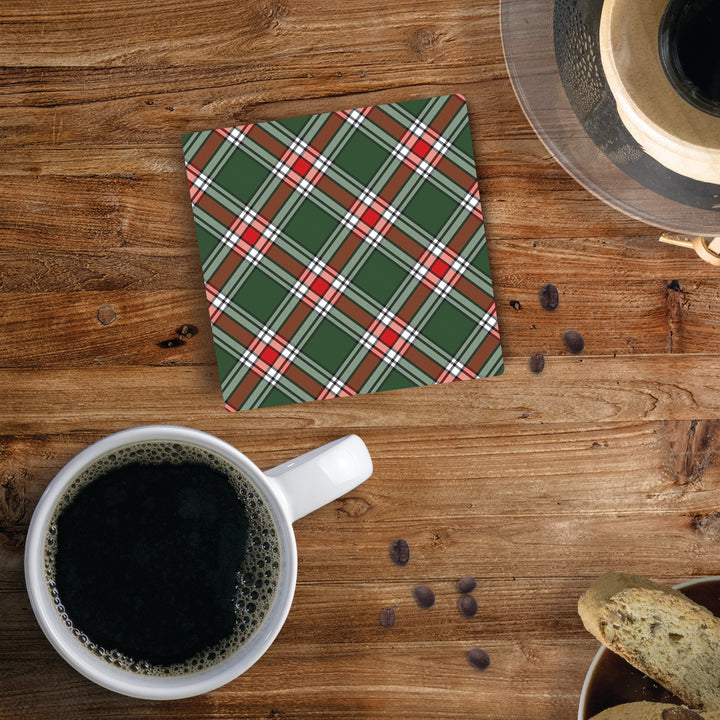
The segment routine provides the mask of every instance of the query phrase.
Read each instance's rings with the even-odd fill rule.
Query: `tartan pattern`
[[[186,134],[183,149],[225,407],[231,411],[498,375],[503,366],[466,105],[463,96],[452,95]]]

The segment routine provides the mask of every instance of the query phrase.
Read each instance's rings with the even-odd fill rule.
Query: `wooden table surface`
[[[576,616],[576,599],[597,574],[616,568],[670,583],[720,572],[720,471],[715,461],[720,435],[720,303],[717,270],[686,251],[657,243],[658,230],[633,221],[593,198],[559,167],[537,139],[516,101],[503,62],[497,0],[361,0],[346,4],[308,0],[156,0],[8,0],[0,17],[0,718],[517,718],[573,718],[585,671],[598,646]],[[461,91],[468,100],[506,367],[503,377],[231,414],[223,409],[180,145],[182,132],[442,94]],[[300,577],[290,617],[272,649],[243,677],[203,697],[159,704],[121,697],[92,685],[56,655],[34,621],[23,583],[24,536],[37,499],[56,472],[83,447],[113,431],[147,423],[175,423],[208,431],[232,443],[265,469],[349,432],[364,438],[375,462],[374,476],[356,491],[296,523]],[[455,582],[465,573],[476,576],[479,613],[469,621],[458,614]],[[389,560],[388,545],[399,536],[410,542],[412,561],[400,568]],[[541,309],[537,294],[545,282],[558,286],[561,304],[553,313]],[[432,586],[438,601],[427,611],[414,604],[412,590],[420,582]],[[469,666],[465,655],[473,646],[487,649],[493,663],[482,673]],[[567,353],[561,335],[572,328],[585,336],[581,355]],[[382,629],[378,612],[397,604],[396,626]],[[536,352],[547,353],[545,372],[532,374],[528,360]]]

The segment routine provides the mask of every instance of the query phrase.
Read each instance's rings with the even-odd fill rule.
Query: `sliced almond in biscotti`
[[[640,577],[619,573],[606,573],[596,580],[579,600],[578,609],[586,629],[605,645],[674,694],[690,707],[702,710],[720,710],[720,619],[676,590]]]
[[[589,720],[720,720],[720,714],[713,711],[700,712],[681,706],[671,704],[642,701],[622,704],[605,710],[594,716]]]

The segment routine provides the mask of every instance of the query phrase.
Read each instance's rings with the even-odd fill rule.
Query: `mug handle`
[[[372,460],[365,444],[358,435],[348,435],[297,457],[265,472],[272,486],[285,501],[292,522],[325,505],[353,489],[371,476],[373,469]]]

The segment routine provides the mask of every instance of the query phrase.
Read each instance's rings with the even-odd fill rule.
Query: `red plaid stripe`
[[[460,202],[462,208],[482,222],[483,221],[483,217],[480,200],[478,182],[475,181],[467,193]]]
[[[349,110],[337,111],[335,114],[354,127],[358,128],[368,116],[374,108],[370,106],[368,107],[358,108]]]
[[[373,321],[360,339],[360,344],[393,367],[395,367],[419,335],[419,331],[414,328],[404,320],[387,309],[383,309]]]
[[[457,283],[469,266],[469,262],[451,248],[437,240],[433,240],[417,261],[411,270],[411,275],[423,284],[444,297]]]
[[[273,174],[279,177],[286,183],[306,196],[316,187],[330,166],[330,160],[308,144],[298,138],[286,149],[272,170]]]
[[[212,182],[211,178],[204,174],[201,170],[191,163],[187,163],[186,170],[191,201],[194,206],[204,196],[205,192]]]
[[[500,336],[497,322],[496,309],[496,303],[493,301],[491,305],[486,312],[480,324],[487,328],[491,326],[490,334],[499,340]]]
[[[316,257],[304,270],[291,289],[291,293],[305,304],[318,312],[325,317],[349,285],[349,280],[334,269]]]
[[[391,154],[413,170],[425,175],[429,174],[430,170],[436,167],[450,148],[452,144],[432,128],[417,120],[406,130],[393,150]]]
[[[384,199],[371,191],[365,189],[359,195],[341,221],[344,226],[348,228],[360,238],[369,240],[375,246],[384,234],[397,222],[400,212]]]
[[[212,323],[215,323],[225,310],[231,301],[229,297],[222,293],[222,291],[207,281],[206,286],[206,296],[209,308],[210,319]]]
[[[321,400],[336,397],[346,397],[356,395],[357,391],[348,384],[334,376],[333,376],[322,391],[317,395],[316,399]]]
[[[233,221],[221,241],[244,259],[256,266],[278,237],[281,231],[261,215],[246,207]]]
[[[204,174],[202,169],[191,163],[186,163],[186,172],[189,186],[191,201],[193,205],[197,204],[200,199],[204,196],[206,190],[212,183],[212,178]],[[223,128],[214,130],[212,135],[221,139],[216,141],[218,145],[222,142],[228,142],[237,147],[242,143],[246,136],[253,126],[251,125]],[[212,141],[209,139],[205,141],[212,146]]]
[[[253,340],[249,346],[241,356],[240,361],[254,373],[259,376],[267,383],[274,386],[280,379],[290,365],[297,357],[299,350],[288,341],[273,330],[267,327],[263,327]]]
[[[445,366],[445,367],[435,380],[439,383],[445,383],[457,380],[467,380],[476,378],[476,373],[468,367],[454,358]]]

